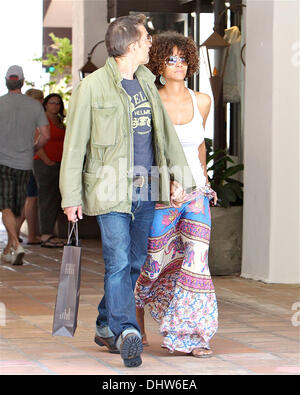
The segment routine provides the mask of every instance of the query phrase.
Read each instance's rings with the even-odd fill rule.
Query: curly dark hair
[[[60,116],[61,120],[63,120],[65,116],[64,111],[64,105],[62,97],[58,94],[56,93],[52,93],[45,97],[43,103],[44,110],[46,111],[46,106],[48,102],[52,97],[56,97],[59,98],[61,105],[60,103],[60,107],[58,115]]]
[[[187,74],[186,77],[189,78],[197,72],[199,68],[199,57],[197,47],[193,39],[185,36],[181,34],[174,31],[167,31],[162,33],[154,35],[149,55],[150,59],[148,64],[146,65],[150,70],[157,78],[156,82],[158,86],[159,77],[164,67],[164,63],[167,57],[171,56],[173,52],[173,48],[176,46],[182,53],[186,59],[188,64]]]

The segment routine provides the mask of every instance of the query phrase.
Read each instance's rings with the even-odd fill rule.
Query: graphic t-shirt
[[[152,110],[149,102],[137,79],[136,78],[132,80],[122,79],[122,85],[131,99],[132,127],[134,138],[134,175],[142,174],[140,167],[145,168],[147,173],[150,173],[151,168],[154,164],[154,159],[152,129]]]

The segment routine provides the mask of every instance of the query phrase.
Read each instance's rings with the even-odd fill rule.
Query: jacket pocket
[[[117,107],[109,107],[105,108],[92,108],[92,144],[96,146],[102,146],[104,147],[114,145],[116,144],[118,135],[120,128],[120,119]]]

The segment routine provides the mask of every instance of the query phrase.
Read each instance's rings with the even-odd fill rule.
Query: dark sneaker
[[[110,353],[119,354],[120,354],[120,352],[115,345],[115,338],[114,336],[110,337],[101,337],[96,334],[94,340],[97,345],[101,347],[105,345],[108,349]]]
[[[141,365],[142,363],[141,354],[143,350],[143,347],[142,342],[139,336],[138,336],[134,333],[129,333],[123,338],[122,339],[120,345],[120,353],[126,367],[137,367]]]

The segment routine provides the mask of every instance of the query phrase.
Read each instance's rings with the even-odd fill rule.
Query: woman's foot
[[[138,307],[136,307],[136,316],[137,322],[140,328],[142,337],[142,342],[143,346],[149,346],[149,343],[148,343],[145,331],[144,322],[144,308]]]
[[[211,349],[203,348],[196,348],[191,351],[192,355],[197,358],[208,358],[212,356],[213,354],[212,350]]]

